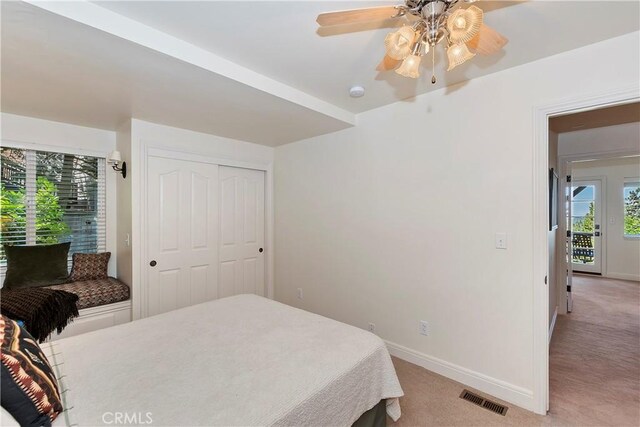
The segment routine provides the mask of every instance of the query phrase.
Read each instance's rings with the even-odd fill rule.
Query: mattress
[[[191,425],[273,425],[277,426],[312,425],[350,426],[365,412],[386,398],[387,414],[396,421],[400,416],[399,397],[403,394],[388,352],[382,340],[369,332],[255,295],[239,295],[193,306],[160,315],[46,344],[55,355],[55,363],[63,376],[66,404],[70,410],[58,417],[54,425],[113,425],[117,416],[131,424],[150,424],[158,426]]]

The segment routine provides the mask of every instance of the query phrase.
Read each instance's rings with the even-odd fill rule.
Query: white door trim
[[[146,242],[147,229],[146,220],[148,214],[146,196],[148,192],[147,173],[147,159],[151,156],[216,164],[220,166],[226,166],[265,171],[265,241],[266,261],[265,266],[267,297],[273,300],[274,296],[274,197],[273,162],[263,164],[210,156],[195,152],[170,150],[154,147],[152,143],[140,140],[140,170],[136,171],[138,176],[142,193],[139,198],[140,206],[140,232],[138,236],[134,236],[135,241],[139,242],[138,257],[134,257],[134,263],[133,270],[139,272],[139,286],[135,286],[132,293],[133,315],[133,320],[148,317],[146,303],[147,297],[145,285],[148,279],[145,264],[148,257]]]
[[[549,117],[597,109],[609,106],[636,102],[640,100],[640,85],[632,85],[615,91],[560,100],[533,108],[534,137],[533,142],[533,186],[532,191],[533,201],[533,273],[532,277],[533,301],[533,396],[534,413],[546,414],[549,401],[549,355],[548,351],[549,287],[544,283],[549,271],[548,246],[548,171]]]

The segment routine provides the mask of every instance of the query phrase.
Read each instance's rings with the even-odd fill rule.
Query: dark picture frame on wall
[[[549,232],[558,228],[558,193],[559,179],[557,174],[553,167],[549,171]]]

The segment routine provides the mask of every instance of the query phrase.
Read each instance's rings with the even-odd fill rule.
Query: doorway
[[[624,191],[640,172],[640,141],[639,136],[640,104],[635,102],[559,116],[561,124],[549,113],[546,118],[549,122],[548,166],[558,168],[562,177],[557,203],[564,211],[554,246],[550,229],[547,239],[549,258],[548,273],[557,272],[548,289],[550,317],[547,339],[547,383],[547,408],[552,419],[560,424],[577,422],[569,413],[585,414],[584,421],[608,424],[613,419],[611,414],[622,408],[627,414],[615,418],[622,423],[638,425],[637,402],[627,396],[640,396],[640,384],[637,380],[640,364],[634,362],[619,370],[609,369],[619,355],[625,361],[640,360],[640,346],[637,339],[640,329],[636,304],[627,304],[630,298],[637,302],[640,277],[640,256],[626,258],[623,251],[612,251],[612,240],[624,241],[627,253],[629,245],[640,254],[640,241],[625,240],[623,230],[627,222]],[[625,164],[636,165],[613,177],[604,171],[608,168]],[[617,112],[628,111],[626,120]],[[621,136],[623,128],[629,130],[627,137]],[[626,271],[619,266],[625,263],[631,266]],[[601,414],[607,400],[612,404]],[[629,318],[631,322],[621,322],[621,317]]]

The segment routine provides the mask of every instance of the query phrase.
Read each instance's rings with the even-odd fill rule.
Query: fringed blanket
[[[28,332],[40,342],[45,341],[55,329],[59,334],[79,313],[77,307],[78,296],[69,292],[44,288],[33,287],[21,289],[7,290],[2,289],[0,293],[0,310],[2,314],[10,318],[23,321]]]

